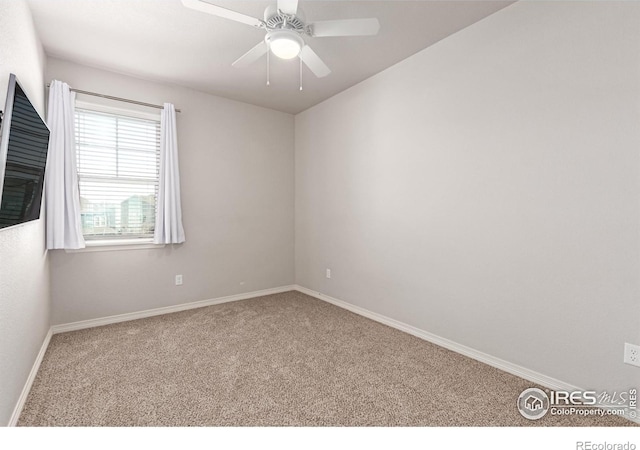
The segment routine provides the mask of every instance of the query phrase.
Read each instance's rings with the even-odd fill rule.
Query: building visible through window
[[[160,126],[159,120],[148,119],[77,108],[75,117],[77,159],[82,227],[85,240],[130,239],[153,238],[154,230],[159,171]]]

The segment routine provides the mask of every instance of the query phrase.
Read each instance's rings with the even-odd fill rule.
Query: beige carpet
[[[533,426],[625,426],[633,423],[616,417],[546,417],[535,422],[524,419],[516,409],[517,396],[532,383],[297,292],[279,294],[53,336],[19,422],[20,426],[415,426]]]

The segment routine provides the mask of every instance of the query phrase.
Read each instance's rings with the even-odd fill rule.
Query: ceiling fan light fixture
[[[277,30],[268,33],[265,38],[266,43],[268,44],[271,51],[274,55],[282,59],[291,59],[298,56],[304,44],[303,39],[295,32],[287,30]]]

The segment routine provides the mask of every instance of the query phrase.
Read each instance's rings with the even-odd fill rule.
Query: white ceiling
[[[304,91],[298,91],[299,66],[297,60],[286,61],[271,57],[271,86],[266,86],[266,55],[248,68],[238,69],[230,65],[264,37],[264,31],[249,26],[185,8],[179,0],[28,0],[38,32],[48,55],[75,62],[158,81],[180,84],[201,91],[290,113],[298,113],[318,103],[460,30],[509,5],[513,1],[336,1],[300,0],[308,23],[319,20],[377,17],[381,24],[380,33],[374,37],[307,38],[307,42],[333,71],[327,78],[317,79],[305,66],[303,74]],[[211,2],[262,19],[264,8],[276,1],[220,0]]]

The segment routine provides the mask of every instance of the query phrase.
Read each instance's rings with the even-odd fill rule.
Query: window
[[[91,109],[77,105],[75,114],[76,144],[82,230],[86,241],[105,241],[138,240],[145,242],[152,238],[154,233],[159,172],[160,126],[159,117],[141,118],[134,113],[130,115]]]

